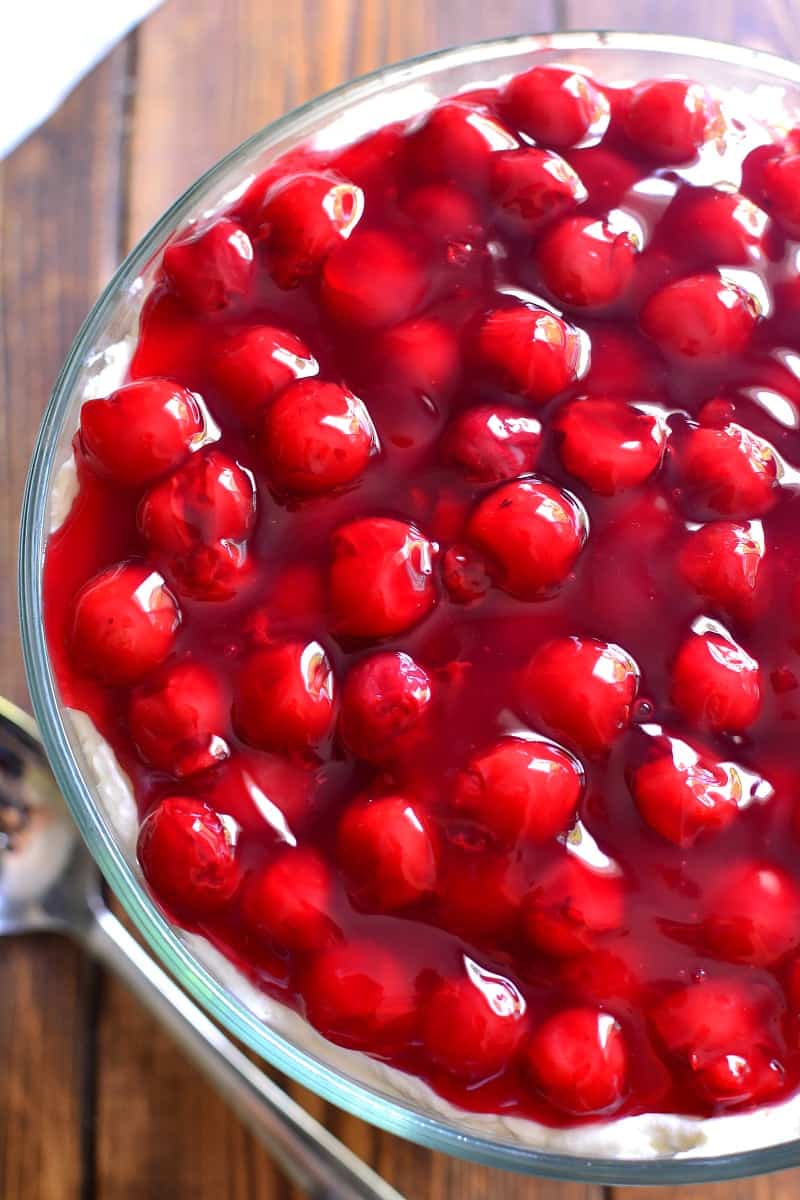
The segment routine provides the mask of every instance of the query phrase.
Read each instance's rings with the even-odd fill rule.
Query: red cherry
[[[687,360],[712,360],[739,353],[745,348],[760,314],[758,303],[744,288],[715,274],[696,275],[667,284],[651,295],[641,310],[640,320],[643,331],[654,340],[665,354]]]
[[[165,564],[165,570],[182,596],[206,601],[224,601],[234,597],[253,580],[252,563],[249,557],[246,543],[222,539],[206,544],[200,544],[187,554],[175,557]]]
[[[248,425],[254,424],[265,407],[294,380],[317,375],[318,365],[305,343],[288,331],[267,325],[254,325],[225,336],[221,344],[214,349],[212,369],[218,385],[240,418]]]
[[[363,213],[364,197],[360,188],[331,172],[300,172],[279,177],[267,190],[259,217],[258,236],[266,237],[270,269],[273,277],[281,288],[292,288],[318,271],[330,253],[350,236]]]
[[[736,771],[700,756],[686,743],[674,738],[668,738],[669,750],[653,757],[638,768],[632,778],[631,787],[638,810],[648,825],[667,840],[681,847],[690,847],[700,835],[721,831],[735,819],[743,785]]]
[[[145,877],[158,898],[173,911],[187,918],[204,917],[223,907],[239,886],[240,872],[231,835],[214,809],[199,799],[181,796],[170,796],[160,801],[144,820],[139,832],[137,852]]]
[[[657,1035],[670,1053],[689,1067],[695,1086],[706,1097],[717,1104],[727,1106],[764,1099],[783,1083],[783,1069],[774,1056],[778,1015],[775,997],[766,986],[753,983],[745,985],[738,979],[706,979],[671,993],[656,1005],[651,1016]]]
[[[638,688],[639,670],[634,660],[620,646],[595,639],[563,637],[545,643],[534,653],[524,674],[522,695],[523,711],[534,721],[541,720],[557,733],[563,734],[580,750],[593,756],[606,754],[617,736],[629,723],[632,705]]]
[[[771,159],[778,158],[785,152],[795,153],[798,148],[797,130],[792,130],[783,141],[767,141],[757,145],[744,156],[741,165],[741,191],[759,203],[765,200],[763,182],[764,167]]]
[[[450,184],[442,183],[429,183],[415,188],[402,201],[403,210],[415,226],[431,237],[448,241],[467,242],[481,237],[481,213],[473,197]]]
[[[508,390],[538,404],[545,402],[575,382],[582,367],[582,342],[580,332],[547,310],[523,304],[516,305],[492,311],[484,319],[478,330],[475,351],[478,363],[497,378]]]
[[[429,398],[438,399],[450,393],[457,382],[460,371],[460,355],[457,338],[451,329],[440,320],[430,317],[422,317],[407,321],[384,332],[377,338],[374,353],[374,362],[382,377],[390,384]]]
[[[361,638],[378,638],[402,633],[418,623],[437,601],[432,571],[436,548],[412,524],[394,519],[373,517],[358,519],[340,527],[333,535],[329,587],[331,603],[338,633]]]
[[[377,444],[376,434],[366,407],[360,399],[338,384],[317,379],[305,379],[293,383],[263,413],[259,435],[261,455],[272,485],[282,492],[319,493],[353,482],[364,470]]]
[[[543,872],[524,900],[522,912],[522,928],[529,942],[541,952],[560,958],[581,954],[593,948],[598,936],[618,930],[624,920],[624,894],[622,882],[618,875],[593,869],[567,852],[547,870]]]
[[[511,233],[524,234],[535,234],[545,223],[567,215],[587,199],[588,194],[579,176],[567,162],[557,154],[531,147],[496,153],[491,157],[491,175],[490,188],[498,224]]]
[[[407,967],[380,945],[365,941],[355,941],[323,950],[314,960],[303,981],[302,992],[308,1019],[324,1036],[335,1042],[358,1049],[372,1049],[394,1044],[405,1047],[416,1023],[416,1001],[414,980],[409,976]]]
[[[761,1102],[780,1089],[785,1083],[785,1072],[783,1066],[771,1053],[755,1046],[739,1054],[723,1054],[703,1067],[695,1069],[695,1081],[697,1088],[716,1104],[726,1107],[744,1103]]]
[[[793,239],[800,236],[800,154],[790,153],[771,158],[764,165],[762,180],[763,193],[770,211]]]
[[[593,217],[574,216],[561,221],[543,234],[536,247],[536,261],[544,284],[559,301],[578,307],[596,307],[609,305],[622,297],[631,281],[639,248],[636,238],[628,231]]]
[[[122,387],[104,399],[89,400],[80,408],[80,444],[88,461],[96,472],[124,486],[139,486],[149,483],[182,463],[192,449],[201,444],[206,434],[205,421],[196,396],[186,388],[167,379],[152,378],[137,380]]]
[[[709,916],[702,925],[706,942],[712,951],[726,960],[767,967],[779,961],[800,945],[800,887],[790,874],[778,866],[762,862],[754,862],[732,866],[720,885],[709,894],[708,907]]]
[[[774,998],[769,988],[754,981],[745,984],[738,978],[706,978],[670,992],[653,1007],[649,1016],[658,1038],[670,1054],[703,1065],[708,1061],[714,1061],[721,1053],[739,1050],[749,1047],[763,1026],[770,1007],[774,1006]]]
[[[602,948],[564,959],[559,970],[559,976],[570,993],[589,1000],[600,1002],[611,1000],[617,1003],[638,1003],[642,985],[637,973],[631,965],[630,954],[619,953],[616,949]]]
[[[709,728],[716,732],[741,733],[758,718],[761,704],[761,677],[758,663],[720,627],[720,632],[691,633],[682,643],[673,665],[671,695],[672,702],[693,725]]]
[[[193,781],[194,788],[218,811],[226,813],[248,832],[271,844],[278,840],[282,843],[291,843],[303,829],[314,811],[315,773],[306,761],[289,761],[281,755],[241,750],[212,772],[197,776]]]
[[[709,264],[745,265],[763,252],[763,237],[767,221],[766,214],[740,193],[713,187],[693,187],[683,186],[677,193],[660,222],[659,229],[669,243],[679,246],[681,253],[703,258]]]
[[[393,181],[394,168],[398,162],[404,142],[403,134],[396,125],[381,128],[349,145],[335,155],[332,165],[339,174],[363,188],[372,187],[379,188],[387,186],[387,165],[391,168],[389,187]],[[300,155],[305,154],[306,150],[301,148]]]
[[[688,80],[674,79],[646,81],[631,89],[622,114],[622,124],[626,135],[637,148],[655,160],[666,163],[682,163],[693,159],[701,145],[713,135],[719,122],[719,108],[705,88]]]
[[[458,183],[483,190],[486,184],[491,156],[494,151],[515,146],[516,140],[486,110],[469,103],[458,100],[447,100],[434,107],[406,137],[406,161],[417,176],[424,179]]]
[[[243,739],[258,748],[279,751],[307,749],[325,737],[332,722],[334,679],[330,664],[322,646],[316,641],[305,642],[297,640],[269,646],[250,655],[240,673],[235,691],[234,722]]]
[[[499,854],[483,848],[468,854],[459,853],[448,861],[443,861],[439,874],[437,918],[443,928],[478,945],[512,942],[515,937],[520,906],[524,892],[524,885],[512,861],[506,853]],[[455,840],[450,829],[450,841]]]
[[[154,677],[137,687],[132,694],[128,709],[128,721],[132,738],[145,761],[180,778],[209,768],[226,759],[230,752],[223,734],[227,731],[228,717],[225,692],[217,676],[208,668],[189,660],[167,666]]]
[[[748,518],[762,515],[771,509],[779,499],[778,464],[775,452],[769,444],[738,424],[730,423],[720,429],[700,426],[691,430],[681,449],[679,463],[686,498],[693,512],[703,516],[720,514],[726,516]]]
[[[441,981],[427,1000],[422,1019],[422,1041],[428,1057],[446,1072],[460,1080],[472,1084],[494,1077],[507,1068],[517,1052],[528,1026],[524,997],[508,979],[480,968],[468,960],[468,977]]]
[[[105,569],[89,580],[79,591],[74,601],[70,645],[72,658],[78,669],[110,686],[128,685],[140,679],[162,662],[170,652],[181,618],[179,607],[161,575],[146,564],[127,562]]]
[[[277,858],[250,876],[243,891],[242,908],[244,919],[249,927],[282,947],[294,952],[303,953],[318,951],[337,940],[341,933],[330,915],[332,885],[330,870],[318,853],[310,848],[292,848],[281,851]]]
[[[498,405],[481,405],[464,411],[455,418],[446,434],[443,445],[443,455],[446,461],[454,462],[464,468],[470,480],[490,482],[512,479],[531,470],[535,464],[541,443],[542,427],[538,420],[510,407]]]
[[[499,585],[511,594],[524,599],[537,598],[566,580],[586,540],[588,532],[588,516],[577,498],[554,485],[535,478],[526,478],[502,485],[479,502],[469,520],[467,531],[471,542],[490,557],[499,569]]]
[[[627,1092],[628,1054],[621,1028],[610,1014],[596,1009],[575,1007],[558,1012],[537,1028],[526,1049],[525,1062],[533,1082],[550,1103],[567,1113],[577,1115],[609,1112],[619,1105]]]
[[[644,482],[660,467],[666,442],[666,428],[658,417],[622,400],[604,397],[587,397],[573,401],[559,411],[552,426],[560,434],[559,454],[566,469],[599,495],[611,495]]]
[[[421,304],[427,289],[427,274],[417,254],[398,236],[384,231],[372,230],[358,232],[335,250],[325,262],[322,275],[321,298],[326,312],[340,324],[367,330],[394,324],[409,318]]]
[[[693,587],[699,595],[721,609],[737,616],[747,616],[751,611],[764,550],[763,533],[746,525],[722,520],[711,522],[688,534],[679,554],[678,565],[682,578]]]
[[[324,165],[320,156],[309,152],[308,147],[298,147],[297,149],[283,153],[268,167],[258,173],[231,210],[247,229],[253,241],[263,239],[269,232],[269,225],[264,225],[262,217],[265,199],[271,188],[278,182],[308,172],[309,166],[319,166]]]
[[[210,225],[198,230],[192,227],[167,245],[163,254],[163,267],[168,280],[178,295],[197,311],[210,312],[225,308],[234,300],[249,291],[255,272],[253,246],[247,233],[236,222],[224,217]]]
[[[476,820],[486,829],[504,842],[514,844],[519,838],[537,843],[550,841],[573,821],[582,788],[582,773],[576,761],[560,747],[543,741],[504,737],[488,749],[474,756],[455,782],[454,807]]]
[[[254,525],[256,497],[254,482],[250,473],[215,448],[192,456],[186,464],[146,493],[140,505],[137,517],[139,528],[150,545],[169,553],[178,555],[190,553],[200,545],[210,545],[222,539],[237,541],[246,538]]]
[[[587,77],[563,67],[544,65],[514,76],[506,86],[503,95],[504,109],[513,125],[538,142],[558,147],[572,146],[589,136],[603,133],[608,123],[609,105],[604,93]]]
[[[338,828],[338,853],[356,900],[365,908],[387,912],[407,907],[431,893],[436,885],[437,853],[431,825],[420,806],[402,795],[385,795],[367,802],[357,801],[346,810]]]
[[[432,694],[430,676],[408,654],[397,651],[386,651],[361,659],[350,671],[343,686],[339,727],[341,739],[352,754],[370,763],[379,764],[396,759],[399,754],[405,754],[430,711]]]
[[[571,151],[568,156],[570,164],[580,177],[592,200],[593,211],[600,213],[606,213],[617,207],[624,206],[628,194],[647,174],[647,170],[624,155],[609,149],[605,142],[588,147]]]

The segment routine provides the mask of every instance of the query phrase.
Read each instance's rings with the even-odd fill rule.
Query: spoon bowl
[[[226,1098],[257,1137],[297,1183],[317,1200],[402,1200],[400,1195],[313,1119],[238,1049],[162,970],[108,908],[103,897],[101,876],[73,825],[42,746],[34,720],[14,704],[0,696],[0,937],[46,932],[67,934],[125,981]]]
[[[82,844],[53,777],[32,718],[8,700],[0,696],[0,936],[51,931],[80,933],[90,924],[97,905],[102,903],[100,874]]]

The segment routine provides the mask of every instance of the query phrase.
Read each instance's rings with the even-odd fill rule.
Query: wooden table
[[[676,0],[230,0],[170,0],[100,64],[49,122],[0,166],[0,645],[3,691],[26,702],[18,641],[14,587],[18,510],[31,444],[55,374],[84,315],[121,257],[174,196],[241,138],[308,98],[383,63],[454,43],[518,32],[594,27],[692,33],[793,55],[800,52],[797,0]],[[58,938],[2,943],[0,967],[0,1198],[16,1200],[302,1200],[299,1195],[130,996]],[[289,1084],[289,1088],[412,1200],[676,1200],[787,1200],[800,1194],[800,1170],[752,1182],[651,1192],[532,1181],[448,1159],[389,1137]]]

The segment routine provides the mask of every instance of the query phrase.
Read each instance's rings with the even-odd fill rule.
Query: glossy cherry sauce
[[[614,207],[633,217],[643,243],[621,297],[599,308],[558,303],[541,281],[533,235],[508,230],[485,183],[456,157],[441,168],[444,194],[457,212],[426,220],[424,201],[408,204],[415,187],[429,184],[432,167],[407,151],[407,129],[393,125],[338,153],[297,152],[256,181],[229,214],[253,235],[257,268],[245,292],[213,312],[198,312],[160,274],[144,307],[130,379],[166,376],[201,394],[221,433],[215,447],[254,473],[258,514],[242,579],[225,599],[195,599],[170,578],[170,557],[151,550],[136,526],[142,490],[97,475],[75,438],[80,490],[67,521],[50,540],[45,567],[46,632],[64,703],[89,714],[131,778],[143,819],[165,795],[199,796],[239,824],[236,857],[246,881],[212,916],[172,911],[177,921],[200,930],[266,991],[303,1012],[314,954],[288,951],[254,930],[242,913],[247,879],[286,847],[238,782],[242,765],[260,779],[301,847],[316,847],[334,872],[329,914],[346,946],[364,938],[383,947],[415,998],[413,1012],[385,1037],[330,1034],[424,1079],[464,1109],[528,1116],[552,1124],[653,1110],[705,1115],[792,1093],[800,1078],[797,996],[790,983],[794,945],[765,966],[723,953],[705,931],[734,868],[765,862],[782,868],[800,885],[797,733],[800,714],[800,497],[793,468],[800,467],[800,334],[796,244],[781,221],[771,217],[743,261],[728,262],[713,239],[678,220],[696,184],[740,188],[769,214],[762,164],[781,149],[751,150],[768,136],[733,119],[686,164],[661,161],[631,141],[620,118],[630,93],[609,89],[611,119],[606,134],[577,149],[545,140],[578,172],[588,194],[577,215],[604,218]],[[231,701],[240,666],[256,645],[288,636],[317,639],[330,657],[338,696],[349,669],[377,648],[405,650],[430,674],[433,702],[413,751],[383,770],[348,755],[334,729],[311,755],[276,756],[247,746],[226,718],[227,762],[179,781],[143,762],[132,741],[127,717],[130,691],[92,680],[70,648],[74,596],[95,571],[127,559],[148,560],[164,572],[183,614],[170,659],[206,665]],[[326,315],[317,272],[292,287],[279,287],[269,273],[269,230],[258,229],[264,193],[283,172],[334,169],[364,189],[360,230],[394,231],[425,265],[425,291],[410,315],[439,318],[458,340],[456,375],[446,382],[413,370],[413,355],[391,358],[381,329],[347,328]],[[299,335],[318,360],[320,377],[345,383],[367,406],[381,446],[354,484],[320,495],[288,496],[271,489],[256,436],[237,416],[213,369],[223,337],[258,322]],[[518,599],[503,590],[465,532],[470,511],[498,482],[478,482],[446,457],[446,434],[454,416],[478,404],[509,406],[543,423],[535,473],[577,495],[589,516],[589,537],[564,585],[537,599]],[[588,1005],[616,1018],[627,1049],[626,1078],[614,1103],[578,1109],[535,1081],[516,1047],[487,1078],[466,1078],[442,1067],[419,1039],[430,997],[441,980],[463,978],[465,959],[510,981],[525,998],[527,1038],[561,1010]],[[677,564],[687,533],[716,512],[698,510],[682,473],[683,447],[698,422],[718,429],[732,420],[765,439],[785,464],[774,505],[760,519],[765,549],[752,605],[745,611],[721,610],[688,585]],[[386,639],[338,635],[327,595],[332,534],[342,523],[366,515],[410,520],[435,544],[435,607],[411,629]],[[529,729],[552,736],[580,759],[585,778],[575,827],[544,843],[500,841],[453,806],[455,781],[471,757],[504,733]],[[641,679],[629,721],[606,754],[588,755],[524,713],[520,681],[536,648],[558,635],[596,638],[620,645],[638,664]],[[409,796],[426,810],[435,832],[437,862],[434,892],[394,914],[355,898],[339,862],[336,828],[354,796]],[[708,979],[762,998],[749,1045],[762,1046],[775,1086],[725,1095],[697,1085],[690,1051],[675,1053],[660,1034],[656,1005],[682,987]],[[667,840],[644,822],[631,796],[631,777],[662,732],[742,769],[753,797],[726,826],[683,847]],[[770,295],[745,347],[706,361],[667,355],[639,326],[641,307],[663,284],[723,266],[749,271]],[[601,496],[565,468],[554,418],[576,396],[614,396],[661,414],[668,437],[664,463],[645,483]],[[520,299],[552,307],[585,333],[591,357],[580,378],[542,405],[497,382],[475,359],[476,329],[484,313]],[[671,682],[676,653],[698,617],[719,621],[761,668],[762,694],[759,717],[741,735],[699,727],[673,704]],[[536,951],[519,931],[523,899],[566,856],[619,869],[625,912],[617,930],[595,933],[583,953],[565,958]],[[445,555],[454,549],[469,556],[476,598],[453,598],[442,579]],[[466,98],[525,143],[495,90]]]

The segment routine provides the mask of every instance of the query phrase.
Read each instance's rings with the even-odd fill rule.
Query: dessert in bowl
[[[28,493],[23,542],[23,620],[35,703],[69,799],[110,880],[192,989],[261,1053],[340,1102],[418,1140],[508,1166],[595,1178],[687,1179],[787,1164],[800,1122],[800,884],[795,750],[800,602],[796,584],[798,477],[797,99],[788,65],[723,48],[704,58],[697,43],[581,35],[478,46],[392,70],[310,107],[221,163],[143,242],[80,337],[46,421]]]

